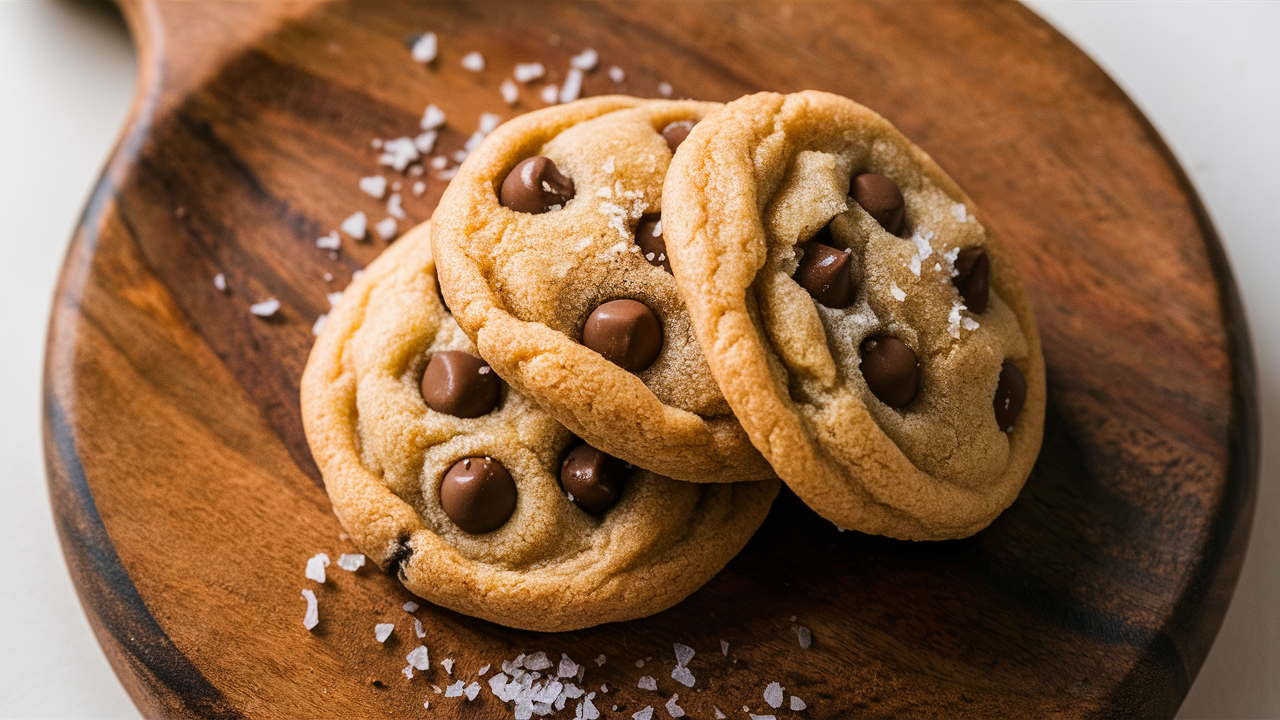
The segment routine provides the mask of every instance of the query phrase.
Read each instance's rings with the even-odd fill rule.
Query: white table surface
[[[73,228],[121,127],[135,83],[135,58],[123,25],[112,9],[99,3],[0,2],[0,204],[6,262],[1,270],[0,305],[9,311],[0,363],[0,437],[4,496],[0,503],[0,547],[6,557],[0,590],[0,717],[138,717],[97,644],[74,592],[58,545],[46,490],[40,437],[41,363],[52,290]],[[1182,718],[1280,718],[1280,489],[1280,280],[1280,51],[1280,3],[1194,2],[1036,2],[1031,6],[1084,49],[1125,88],[1162,133],[1193,179],[1224,241],[1245,300],[1258,364],[1263,446],[1258,509],[1242,576],[1218,639],[1178,716]]]

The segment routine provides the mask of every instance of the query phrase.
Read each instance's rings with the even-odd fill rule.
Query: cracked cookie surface
[[[512,388],[500,385],[495,396],[485,363],[472,359],[476,349],[454,321],[438,295],[427,224],[405,234],[348,287],[313,348],[301,385],[304,427],[336,514],[360,550],[391,571],[414,593],[439,605],[509,626],[540,631],[560,631],[646,616],[674,605],[713,577],[744,545],[764,519],[781,484],[776,480],[728,484],[687,484],[614,461],[579,443],[573,434]]]
[[[1005,251],[978,219],[974,204],[931,159],[876,113],[844,97],[809,91],[790,95],[763,93],[742,98],[711,113],[691,131],[666,177],[664,227],[672,267],[713,374],[755,444],[786,483],[812,508],[841,527],[906,539],[943,539],[969,536],[987,525],[1014,500],[1033,467],[1042,439],[1045,396],[1043,359],[1031,307]]]

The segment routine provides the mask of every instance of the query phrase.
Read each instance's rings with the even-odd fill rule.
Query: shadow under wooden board
[[[473,702],[433,691],[528,651],[577,659],[605,717],[628,717],[650,705],[660,719],[672,694],[691,718],[775,713],[782,717],[931,716],[1173,716],[1204,659],[1234,588],[1252,515],[1258,446],[1252,358],[1240,304],[1219,243],[1181,170],[1145,119],[1098,67],[1032,13],[1015,3],[753,4],[126,4],[143,74],[133,114],[71,246],[57,293],[46,355],[45,439],[50,490],[66,558],[92,625],[122,681],[147,716],[499,717],[512,712],[485,688]],[[446,183],[435,169],[404,177],[381,166],[370,140],[413,135],[428,102],[448,113],[437,154],[459,151],[485,110],[507,117],[541,106],[542,85],[562,80],[570,58],[588,46],[600,52],[600,67],[586,75],[583,93],[657,96],[664,81],[679,95],[724,101],[758,90],[828,89],[873,106],[936,158],[980,205],[988,228],[1003,237],[1033,296],[1048,365],[1049,407],[1045,446],[1021,498],[989,528],[964,541],[912,544],[838,531],[785,491],[749,546],[704,588],[671,610],[643,620],[554,635],[515,631],[426,605],[418,611],[434,665],[410,681],[400,673],[417,639],[401,606],[413,596],[371,565],[353,574],[332,567],[323,588],[302,577],[307,557],[353,551],[331,511],[301,428],[297,385],[327,298],[387,245],[346,240],[335,256],[315,244],[356,209],[380,220],[386,207],[356,188],[360,177],[384,173],[400,180],[407,227],[428,218]],[[549,70],[507,107],[498,89],[516,63],[538,61]],[[439,34],[439,58],[428,67],[411,59],[405,38],[428,29]],[[673,641],[695,648],[693,690],[671,680]],[[808,704],[801,712],[767,707],[761,693],[774,680]],[[315,588],[322,620],[313,633],[304,630],[302,588]],[[274,318],[253,317],[248,306],[272,296],[282,303]],[[470,51],[482,52],[487,68],[473,73],[459,62]],[[377,644],[373,625],[395,622],[393,639]],[[812,648],[798,646],[796,627],[812,629]],[[656,677],[658,692],[637,688],[640,675]]]

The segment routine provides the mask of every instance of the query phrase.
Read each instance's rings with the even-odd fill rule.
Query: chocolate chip
[[[404,566],[412,554],[412,550],[408,544],[409,540],[408,536],[403,536],[399,538],[384,562],[383,566],[386,571],[395,575],[403,579],[407,577],[404,568]]]
[[[896,338],[888,336],[875,336],[864,340],[861,346],[861,370],[868,387],[877,398],[890,407],[903,407],[913,400],[918,390],[920,375],[916,354],[904,343]]]
[[[502,205],[514,211],[537,214],[560,208],[575,196],[573,181],[561,174],[549,157],[537,156],[525,160],[516,165],[506,177],[501,187],[500,200]]]
[[[516,507],[517,490],[511,475],[501,463],[488,457],[469,457],[458,460],[445,475],[440,486],[439,497],[441,505],[448,517],[462,530],[471,534],[487,533],[500,527],[509,519]]]
[[[635,231],[635,240],[646,260],[656,267],[661,267],[669,273],[671,272],[669,261],[666,254],[665,240],[661,232],[661,216],[657,214],[646,214],[641,217]]]
[[[803,253],[793,278],[803,287],[822,305],[833,308],[844,308],[852,304],[856,295],[856,288],[853,278],[853,259],[851,253],[833,248],[815,241],[811,241],[801,245]]]
[[[583,344],[628,371],[638,373],[652,364],[660,352],[663,341],[663,333],[661,323],[650,308],[638,301],[626,299],[607,302],[599,306],[589,316],[583,331]]]
[[[989,296],[989,260],[984,249],[980,247],[966,247],[958,253],[954,266],[958,274],[953,279],[953,283],[964,300],[969,310],[975,313],[982,313],[987,307]]]
[[[673,122],[664,127],[661,133],[666,140],[672,152],[675,153],[677,149],[687,137],[690,133],[697,121],[691,120],[682,120]]]
[[[441,351],[433,354],[424,373],[421,383],[422,394],[429,407],[436,411],[463,418],[474,418],[489,413],[497,406],[500,396],[500,381],[490,366],[481,359],[465,352],[455,351]]]
[[[560,476],[562,486],[576,504],[591,513],[601,513],[614,505],[622,494],[626,481],[626,465],[622,460],[608,455],[593,447],[583,444],[573,449],[563,461]]]
[[[856,202],[890,233],[896,235],[901,228],[905,213],[905,201],[899,188],[894,181],[883,175],[872,173],[864,173],[853,177],[851,193]]]
[[[1027,388],[1024,376],[1014,364],[1006,360],[1003,364],[993,401],[996,421],[1001,430],[1007,433],[1012,432],[1025,401]]]

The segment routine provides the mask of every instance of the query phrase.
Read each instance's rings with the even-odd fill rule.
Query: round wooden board
[[[691,718],[772,713],[761,694],[775,680],[809,705],[779,716],[1173,716],[1206,655],[1234,587],[1252,514],[1258,447],[1252,359],[1241,307],[1221,249],[1187,180],[1149,124],[1101,70],[1032,13],[1013,3],[578,5],[348,2],[336,4],[138,3],[124,7],[141,52],[142,81],[130,123],[73,241],[57,293],[47,349],[45,432],[49,486],[66,557],[93,627],[122,680],[146,716],[498,717],[511,712],[485,688],[474,702],[432,691],[527,651],[582,661],[604,717],[626,717],[651,704],[658,719],[672,693]],[[327,297],[386,246],[346,241],[336,260],[314,244],[355,209],[383,218],[383,204],[357,191],[358,178],[382,172],[369,140],[413,135],[425,105],[437,102],[451,118],[438,146],[448,154],[462,147],[483,110],[507,117],[542,105],[535,82],[508,108],[497,88],[516,62],[542,61],[557,82],[574,54],[587,46],[599,51],[603,65],[586,77],[585,92],[656,96],[663,80],[679,95],[725,101],[756,90],[822,89],[846,95],[877,109],[935,157],[969,193],[1010,249],[1034,299],[1048,366],[1049,409],[1044,450],[1021,498],[988,529],[964,541],[911,544],[838,531],[785,492],[748,548],[709,584],[677,607],[651,618],[564,634],[519,632],[425,605],[419,612],[433,660],[455,659],[452,678],[438,664],[410,681],[400,672],[417,641],[401,605],[412,596],[372,565],[352,574],[333,567],[323,588],[302,577],[307,557],[347,552],[301,430],[297,384]],[[408,225],[429,217],[445,183],[428,170],[424,196],[402,190]],[[441,57],[427,68],[409,58],[405,36],[427,29],[439,33]],[[671,680],[673,641],[694,647],[695,690]],[[303,587],[317,590],[322,621],[313,633],[303,629]],[[247,307],[270,296],[283,303],[277,317],[257,319]],[[467,72],[459,58],[473,49],[485,55],[487,70]],[[373,639],[379,621],[397,624],[385,647]],[[797,625],[812,629],[813,647],[799,648]],[[636,688],[641,674],[657,678],[658,693]],[[605,72],[614,63],[627,73],[618,85]]]

